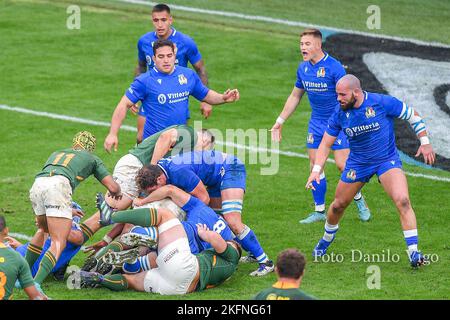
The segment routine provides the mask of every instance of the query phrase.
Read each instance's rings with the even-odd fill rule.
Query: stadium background
[[[10,111],[8,106],[99,121],[109,121],[113,109],[132,80],[136,59],[136,42],[139,36],[152,29],[148,6],[112,1],[0,1],[1,56],[0,73],[0,153],[0,213],[5,215],[12,232],[30,236],[34,231],[33,216],[28,198],[28,192],[34,176],[52,151],[70,145],[73,134],[83,129],[91,130],[100,140],[97,152],[111,171],[118,159],[135,143],[135,133],[121,130],[119,151],[109,156],[100,148],[108,128]],[[284,248],[296,247],[305,252],[309,261],[302,289],[322,299],[448,299],[449,238],[447,234],[450,186],[450,173],[405,163],[405,169],[416,176],[408,176],[411,200],[418,219],[420,248],[426,253],[438,255],[439,261],[421,270],[410,270],[397,212],[374,178],[364,189],[374,220],[360,224],[353,204],[348,210],[331,252],[345,255],[344,263],[313,263],[309,254],[323,231],[323,224],[301,225],[297,221],[313,209],[312,197],[303,189],[308,173],[308,160],[297,156],[280,155],[280,171],[274,176],[260,176],[260,165],[248,165],[248,188],[244,204],[244,220],[254,229],[267,253],[273,258]],[[174,26],[195,39],[206,63],[211,88],[221,92],[229,87],[238,87],[242,97],[239,103],[215,107],[211,118],[203,122],[203,127],[223,129],[232,128],[271,128],[295,82],[295,71],[301,58],[298,47],[298,35],[302,27],[216,16],[173,9]],[[433,49],[400,41],[375,40],[360,36],[332,32],[323,47],[362,77],[364,87],[386,93],[383,83],[376,80],[364,66],[355,62],[366,52],[379,51],[449,63],[450,32],[448,28],[450,4],[442,1],[423,2],[419,1],[378,1],[381,11],[381,29],[372,32],[446,44],[446,48]],[[168,3],[207,9],[230,11],[368,32],[366,26],[368,2],[363,1],[320,1],[313,8],[307,1],[246,1],[245,7],[240,1],[178,1]],[[105,289],[85,290],[68,290],[64,284],[48,279],[42,287],[54,299],[247,299],[275,281],[275,275],[255,279],[247,275],[256,265],[240,265],[238,271],[229,281],[217,288],[182,297],[163,297],[134,292],[114,293]],[[281,150],[305,154],[306,125],[310,112],[307,98],[303,100],[297,111],[284,126]],[[101,188],[94,179],[90,179],[77,189],[74,198],[90,215],[95,211],[94,196]],[[402,261],[381,263],[351,262],[351,249],[385,256],[399,254]],[[75,3],[81,7],[81,30],[66,29],[66,7]],[[441,109],[448,108],[448,64],[437,71],[443,80],[437,95]],[[381,290],[367,289],[367,267],[373,263],[381,267]],[[329,166],[327,173],[329,184],[327,203],[331,201],[338,176],[336,168]],[[191,103],[191,120],[201,120],[197,103],[194,99]],[[79,252],[72,264],[81,265],[86,255]],[[448,162],[443,155],[439,161],[440,167],[448,170]],[[129,114],[126,124],[133,126],[136,119]],[[100,239],[107,230],[101,230],[90,243]],[[396,126],[396,134],[407,134],[401,126]],[[24,299],[24,294],[16,290],[15,299]],[[414,147],[402,149],[408,155]],[[411,74],[413,78],[420,79],[421,74]]]

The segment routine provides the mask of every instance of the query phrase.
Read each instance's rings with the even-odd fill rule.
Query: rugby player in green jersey
[[[0,300],[9,300],[11,299],[16,280],[18,280],[21,286],[30,299],[37,300],[47,300],[47,297],[37,290],[34,283],[29,266],[23,257],[17,252],[4,243],[7,241],[8,229],[6,225],[6,221],[4,217],[0,215]]]
[[[134,199],[138,197],[139,191],[135,179],[139,171],[144,165],[151,164],[156,164],[161,158],[195,150],[207,150],[213,148],[215,138],[208,130],[203,129],[196,132],[192,127],[184,125],[174,125],[148,137],[137,146],[132,149],[118,161],[114,169],[113,176],[121,188],[123,197],[117,201],[106,194],[106,199],[109,205],[118,210],[124,210],[130,207]],[[96,252],[107,245],[117,236],[123,231],[123,223],[115,226],[102,240],[88,247],[86,251],[91,251]],[[93,216],[86,220],[82,227],[86,240],[101,228],[99,223],[100,213],[96,212]],[[94,270],[98,262],[92,257],[85,262],[84,270]]]
[[[114,211],[107,204],[100,195],[97,199],[97,205],[101,212],[101,222],[106,225],[112,223],[131,223],[145,227],[158,226],[158,256],[153,252],[148,255],[148,259],[152,268],[148,271],[141,272],[136,274],[117,274],[105,276],[95,272],[80,271],[78,275],[82,285],[92,285],[97,284],[115,291],[120,291],[130,289],[152,293],[158,293],[162,295],[179,295],[199,291],[219,285],[232,276],[237,268],[241,254],[240,245],[233,241],[226,241],[217,233],[208,229],[205,225],[197,224],[198,235],[202,240],[211,244],[212,248],[203,251],[196,255],[192,254],[186,233],[181,223],[171,211],[163,208],[158,209],[150,208],[121,211]]]
[[[96,138],[89,132],[83,131],[74,135],[72,148],[62,149],[51,154],[41,171],[37,174],[33,185],[30,190],[30,198],[34,212],[37,218],[38,230],[28,246],[25,258],[31,268],[41,253],[43,244],[42,231],[49,233],[52,240],[50,247],[40,262],[38,271],[35,276],[34,281],[40,283],[46,278],[55,265],[66,245],[66,242],[72,226],[72,209],[71,204],[73,191],[80,183],[92,175],[107,188],[111,197],[121,198],[121,187],[116,183],[100,159],[91,153],[95,150]]]
[[[305,293],[299,289],[304,274],[304,270],[306,262],[304,255],[295,249],[286,249],[278,255],[275,271],[278,277],[278,280],[272,287],[262,291],[255,296],[253,300],[315,300],[315,298]]]

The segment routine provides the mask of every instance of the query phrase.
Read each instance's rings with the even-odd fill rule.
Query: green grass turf
[[[309,261],[302,287],[305,291],[323,299],[448,299],[448,275],[449,248],[447,235],[450,183],[408,177],[411,200],[417,215],[421,248],[427,253],[438,254],[440,261],[418,271],[410,270],[405,251],[405,246],[396,210],[375,179],[363,189],[375,219],[368,223],[359,222],[355,205],[350,206],[331,251],[345,256],[344,263],[316,263],[311,261],[310,253],[323,231],[323,224],[301,225],[297,222],[313,209],[312,197],[303,187],[308,175],[308,160],[281,156],[279,173],[274,176],[260,176],[261,165],[248,165],[248,185],[244,209],[244,221],[253,228],[266,252],[273,258],[284,248],[296,247],[305,252]],[[67,1],[2,1],[0,5],[0,18],[2,57],[0,68],[0,103],[102,121],[109,121],[114,108],[133,78],[137,39],[151,28],[147,8],[100,1],[80,1],[82,11],[81,30],[66,30]],[[277,26],[269,26],[274,32],[269,34],[262,24],[253,24],[231,19],[219,19],[177,12],[176,27],[193,37],[197,42],[206,62],[211,88],[222,91],[229,87],[240,88],[241,99],[238,103],[216,107],[211,118],[203,122],[203,126],[224,130],[228,128],[270,128],[292,88],[299,59],[297,32],[293,27],[277,33]],[[99,139],[98,154],[112,171],[115,162],[134,144],[134,132],[121,131],[119,152],[107,155],[101,147],[108,128],[84,125],[0,110],[0,168],[0,213],[6,216],[11,231],[32,235],[35,229],[28,193],[34,177],[52,151],[70,145],[73,134],[83,129],[91,130]],[[48,279],[42,287],[54,299],[246,299],[275,282],[275,274],[262,278],[248,277],[256,265],[240,265],[236,274],[228,281],[217,288],[181,297],[164,297],[132,292],[114,293],[105,289],[68,290],[64,284]],[[253,1],[245,8],[247,13],[274,16],[323,24],[358,29],[356,25],[344,23],[349,8],[347,3],[334,12],[335,6],[321,6],[321,10],[313,11],[304,4],[298,14],[288,8],[265,12],[270,2]],[[448,30],[437,31],[447,22],[444,10],[414,11],[428,18],[417,20],[412,28],[407,29],[399,22],[383,24],[383,33],[444,42],[448,42]],[[284,129],[281,149],[305,153],[304,139],[310,110],[305,98]],[[381,290],[369,290],[366,285],[368,263],[350,261],[352,249],[372,254],[400,254],[400,263],[376,263],[381,269]],[[76,190],[74,198],[90,215],[95,211],[94,196],[102,188],[92,177]],[[337,171],[331,167],[327,170],[329,190],[326,203],[331,202],[338,177]],[[449,173],[422,169],[405,165],[405,170],[448,177]],[[192,120],[201,120],[196,100],[191,103]],[[210,8],[227,10],[230,6],[209,1]],[[73,260],[74,265],[82,265],[85,255],[80,252]],[[101,230],[89,243],[99,240],[107,230]],[[15,289],[15,299],[25,299],[25,294]],[[421,31],[431,26],[435,29],[432,35]],[[129,116],[125,123],[133,125],[136,118]],[[192,1],[192,6],[206,4],[202,1]],[[239,4],[229,1],[233,8],[240,8]],[[414,0],[415,5],[426,8],[421,2]]]

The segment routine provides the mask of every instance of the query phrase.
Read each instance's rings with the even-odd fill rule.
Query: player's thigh
[[[392,199],[396,203],[404,201],[409,201],[409,193],[407,181],[406,177],[403,171],[399,168],[394,168],[385,172],[381,175],[379,177],[380,182],[386,192]]]
[[[131,205],[132,203],[132,199],[129,197],[125,195],[123,195],[121,199],[117,200],[115,199],[107,193],[105,195],[105,199],[108,204],[108,205],[117,210],[124,210],[128,209]]]
[[[222,197],[222,214],[227,223],[229,224],[233,232],[240,232],[242,228],[242,220],[241,215],[242,213],[243,199],[245,191],[239,188],[232,188],[228,189],[224,189],[221,193]]]
[[[336,164],[337,169],[342,172],[344,170],[346,162],[348,158],[350,151],[350,149],[337,149],[339,150],[334,150],[334,157]]]
[[[40,215],[36,216],[36,223],[38,227],[39,228],[37,232],[43,231],[48,233],[47,217],[44,215]]]
[[[215,197],[211,198],[210,196],[210,200],[209,207],[213,209],[220,209],[222,206],[222,198],[220,197]]]
[[[337,207],[345,209],[352,201],[354,197],[358,192],[364,185],[366,183],[357,181],[358,182],[349,183],[339,180],[337,187],[336,186],[335,198],[333,202],[333,205]]]

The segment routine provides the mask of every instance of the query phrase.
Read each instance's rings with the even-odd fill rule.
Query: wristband
[[[103,238],[102,240],[109,244],[110,243],[111,243],[113,239],[106,234]]]
[[[320,165],[315,164],[312,169],[312,172],[320,172],[322,168]]]
[[[280,124],[281,126],[285,121],[285,119],[281,118],[283,117],[278,117],[276,121],[276,123]]]
[[[423,136],[419,138],[420,142],[421,145],[425,145],[430,144],[430,140],[429,140],[428,136]]]

